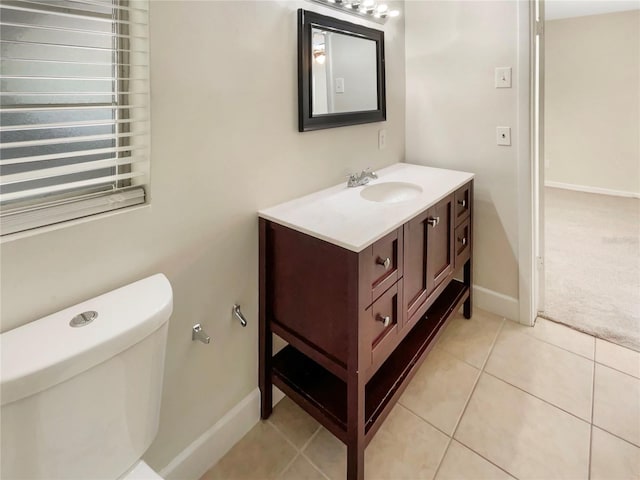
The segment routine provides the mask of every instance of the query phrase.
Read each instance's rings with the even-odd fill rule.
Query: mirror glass
[[[376,44],[374,40],[349,35],[312,27],[312,116],[336,113],[366,111],[376,110],[378,106],[377,83],[377,67]]]
[[[298,127],[300,132],[382,121],[386,119],[384,32],[317,13],[298,9]]]

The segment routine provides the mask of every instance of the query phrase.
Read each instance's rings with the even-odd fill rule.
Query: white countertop
[[[348,188],[345,181],[341,184],[259,211],[259,216],[295,230],[326,241],[355,252],[359,252],[428,208],[472,179],[475,174],[459,171],[435,168],[403,163],[398,163],[377,171],[378,179],[371,180],[368,185]],[[418,185],[422,188],[422,192],[413,198],[395,203],[386,203],[370,201],[361,197],[360,192],[367,186],[384,182],[406,182]]]

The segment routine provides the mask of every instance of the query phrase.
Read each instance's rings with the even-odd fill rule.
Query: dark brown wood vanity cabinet
[[[362,251],[354,252],[262,218],[260,222],[260,284],[259,381],[261,393],[261,417],[267,419],[272,412],[272,385],[275,385],[347,445],[347,479],[364,479],[364,449],[387,416],[449,319],[463,304],[465,318],[471,316],[472,209],[473,185],[471,181]],[[273,356],[272,332],[284,339],[289,344]],[[453,277],[462,269],[463,282]]]

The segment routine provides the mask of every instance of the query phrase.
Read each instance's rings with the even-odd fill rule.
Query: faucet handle
[[[362,172],[370,176],[371,178],[376,179],[378,178],[378,176],[376,172],[371,170],[371,167],[368,167]]]

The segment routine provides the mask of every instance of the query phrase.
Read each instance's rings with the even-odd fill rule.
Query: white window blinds
[[[0,4],[1,82],[0,123],[0,230],[3,235],[138,204],[144,203],[149,170],[149,77],[148,54],[148,0],[2,0]]]

